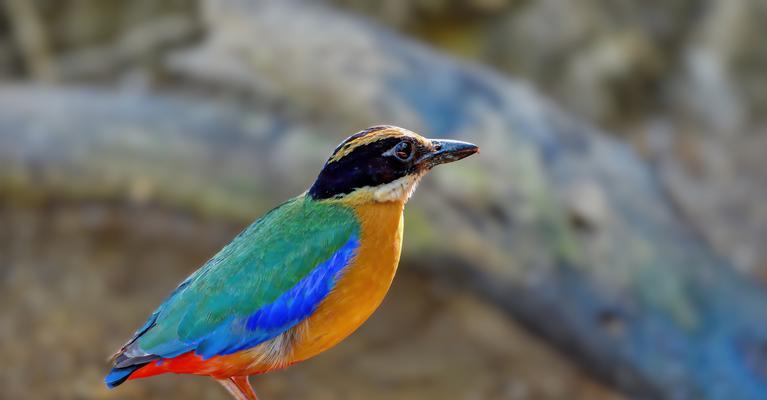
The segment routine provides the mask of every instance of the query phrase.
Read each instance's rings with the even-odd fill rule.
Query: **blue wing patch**
[[[195,348],[195,353],[207,359],[213,356],[231,354],[257,345],[275,337],[291,328],[314,312],[321,302],[332,290],[338,278],[351,261],[360,243],[356,237],[352,237],[327,260],[320,264],[294,286],[271,303],[259,309],[251,315],[243,317],[232,317],[203,338]]]
[[[292,288],[280,296],[273,302],[261,308],[246,318],[236,318],[222,325],[208,336],[196,349],[196,353],[204,358],[234,353],[257,345],[275,337],[291,328],[314,312],[321,302],[331,291],[341,273],[349,263],[359,245],[359,240],[352,238],[327,260],[320,264]]]

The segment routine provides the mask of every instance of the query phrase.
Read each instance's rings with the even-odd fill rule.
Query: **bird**
[[[399,264],[403,235],[403,210],[422,177],[435,166],[459,160],[479,152],[478,145],[455,140],[433,140],[397,126],[379,125],[353,134],[337,146],[308,190],[276,207],[248,226],[201,267],[180,283],[111,359],[111,369],[104,380],[110,390],[129,380],[169,373],[201,375],[214,378],[237,400],[258,400],[249,378],[307,360],[335,346],[362,325],[380,305],[391,285]]]

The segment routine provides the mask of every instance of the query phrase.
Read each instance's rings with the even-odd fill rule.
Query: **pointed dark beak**
[[[479,152],[479,147],[473,144],[466,142],[454,140],[431,140],[434,146],[433,151],[422,156],[417,162],[417,164],[430,168],[440,164],[454,162]]]

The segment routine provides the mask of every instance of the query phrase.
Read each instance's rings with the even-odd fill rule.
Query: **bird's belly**
[[[331,293],[320,305],[315,313],[297,327],[298,333],[296,341],[293,346],[289,363],[299,362],[312,357],[334,346],[356,330],[378,307],[388,291],[396,272],[401,250],[402,236],[402,204],[391,202],[361,206],[355,209],[361,221],[361,235],[360,246],[352,264],[347,267]]]

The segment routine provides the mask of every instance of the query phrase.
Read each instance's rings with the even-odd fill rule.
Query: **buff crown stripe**
[[[385,129],[379,130],[362,136],[351,141],[345,144],[329,158],[328,163],[336,162],[344,157],[360,146],[375,142],[386,138],[406,136],[415,137],[424,141],[425,139],[410,131],[393,127],[388,127]]]

